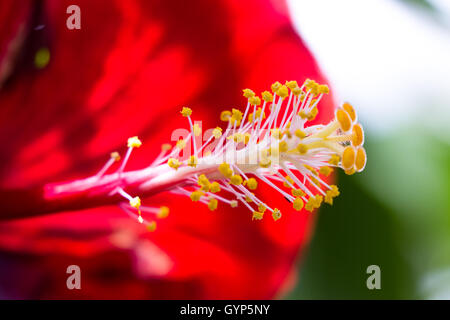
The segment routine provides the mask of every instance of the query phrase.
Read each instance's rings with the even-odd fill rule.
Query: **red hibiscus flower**
[[[275,81],[314,79],[320,83],[324,80],[313,58],[291,26],[285,3],[277,0],[170,1],[126,0],[108,1],[14,0],[0,2],[0,123],[2,154],[0,161],[0,269],[0,298],[138,298],[150,299],[179,298],[274,298],[291,284],[295,261],[309,237],[314,219],[310,213],[293,211],[290,204],[280,195],[274,196],[269,186],[261,186],[258,194],[285,211],[283,218],[276,222],[271,219],[253,222],[246,207],[231,209],[221,206],[213,213],[204,205],[192,202],[186,197],[165,193],[143,198],[142,202],[171,207],[170,215],[158,223],[157,231],[151,233],[113,204],[100,204],[90,207],[74,204],[59,211],[46,202],[42,191],[49,183],[86,177],[96,173],[112,150],[125,151],[123,145],[128,137],[138,135],[144,143],[127,164],[128,169],[144,168],[159,154],[161,144],[169,142],[173,129],[186,127],[186,119],[179,115],[180,106],[189,105],[207,128],[215,128],[221,110],[243,105],[242,89],[248,87],[257,92],[265,91]],[[81,30],[68,30],[66,8],[73,3],[81,7]],[[70,264],[81,267],[81,290],[68,290],[66,269]],[[313,123],[328,123],[333,115],[332,98],[323,97],[319,114]]]

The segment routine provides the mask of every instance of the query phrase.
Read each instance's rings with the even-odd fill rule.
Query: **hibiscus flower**
[[[11,0],[0,3],[0,122],[2,153],[0,167],[0,297],[7,298],[131,298],[137,299],[273,298],[282,294],[293,282],[296,262],[311,234],[315,216],[304,209],[297,213],[282,194],[274,194],[270,185],[259,185],[258,198],[285,212],[282,218],[254,221],[245,205],[234,207],[218,205],[212,213],[205,204],[194,203],[187,197],[166,192],[142,195],[132,209],[140,209],[140,203],[170,209],[168,217],[160,220],[154,233],[132,219],[108,196],[95,202],[73,199],[61,203],[48,198],[48,190],[58,181],[70,181],[95,175],[113,151],[126,154],[125,140],[129,137],[139,136],[139,147],[126,162],[127,170],[146,168],[161,152],[160,146],[171,141],[172,130],[187,127],[186,119],[179,114],[182,105],[189,105],[205,128],[215,128],[221,111],[247,104],[241,90],[250,86],[257,93],[268,89],[274,81],[315,79],[319,83],[326,82],[312,56],[292,27],[285,2],[272,0],[216,1],[200,0],[185,2],[135,0],[119,1],[75,1],[81,10],[81,29],[70,30],[66,27],[67,9],[73,1],[50,0],[17,2]],[[307,125],[328,124],[335,117],[332,96],[323,95],[318,111]],[[77,264],[81,270],[81,290],[68,290],[66,268]]]

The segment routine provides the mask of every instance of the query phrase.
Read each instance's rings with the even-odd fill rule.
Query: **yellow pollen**
[[[301,88],[297,86],[297,87],[291,89],[292,93],[296,96],[298,96],[303,93],[302,92]],[[303,99],[300,100],[303,101]]]
[[[220,119],[221,121],[225,121],[226,122],[230,120],[231,116],[232,115],[230,111],[226,110],[224,111],[222,111],[220,115]]]
[[[317,107],[314,107],[308,115],[307,113],[307,119],[310,121],[314,120],[316,117],[318,113],[318,111]]]
[[[202,191],[198,190],[197,191],[193,191],[190,195],[191,200],[195,202],[199,201],[200,199],[204,194]]]
[[[285,85],[290,89],[292,90],[293,89],[297,87],[298,87],[298,85],[297,81],[286,81]]]
[[[252,198],[247,195],[245,197],[245,201],[249,203],[253,202]]]
[[[135,136],[128,139],[128,147],[139,148],[142,144],[142,143],[137,136]]]
[[[243,181],[242,177],[239,175],[233,175],[230,179],[230,183],[234,185],[241,185]]]
[[[170,167],[176,170],[180,167],[181,163],[176,159],[174,158],[170,158],[168,161],[168,163],[169,167]]]
[[[263,91],[261,95],[263,100],[267,102],[272,102],[273,100],[273,95],[268,91]]]
[[[169,214],[170,211],[168,207],[166,206],[162,206],[161,208],[160,206],[158,213],[157,212],[157,217],[161,219],[166,218]]]
[[[256,211],[253,211],[252,220],[262,220],[264,215],[264,213]]]
[[[243,92],[243,96],[248,99],[253,97],[255,96],[255,92],[253,90],[249,89],[244,89]]]
[[[196,156],[193,155],[188,159],[187,164],[188,166],[196,168],[195,167],[197,166],[198,162],[198,160]]]
[[[171,145],[166,143],[167,144],[163,144],[161,147],[161,150],[164,151],[168,151],[172,149],[172,146]]]
[[[280,96],[282,98],[286,98],[289,94],[288,88],[284,85],[282,85],[276,92],[278,96]]]
[[[116,162],[120,161],[121,158],[119,153],[117,152],[113,152],[110,154],[110,158],[113,159],[114,159],[115,163]]]
[[[219,183],[214,181],[214,182],[211,183],[210,187],[210,191],[213,193],[217,193],[221,191],[220,185]]]
[[[250,178],[244,182],[244,186],[245,184],[248,188],[248,189],[252,190],[256,190],[257,188],[257,184],[258,186],[257,180],[254,178]]]
[[[216,138],[214,139],[219,139],[222,135],[222,128],[218,127],[217,127],[212,131],[212,135]]]
[[[339,155],[335,154],[333,154],[328,162],[329,164],[337,166],[339,163],[340,159]]]
[[[281,217],[282,216],[280,210],[276,208],[273,211],[272,216],[274,220],[275,221],[279,220]]]
[[[157,225],[155,221],[150,222],[147,226],[147,230],[151,232],[154,232],[156,229]]]
[[[278,128],[276,129],[271,129],[271,136],[276,139],[278,139],[278,140],[282,138],[282,134],[280,130]]]
[[[308,150],[308,146],[305,144],[298,144],[297,149],[299,153],[303,155],[304,154],[306,154]]]
[[[213,199],[210,200],[208,204],[208,208],[212,211],[216,210],[218,206],[218,200],[213,198]]]
[[[305,138],[306,137],[306,133],[300,129],[297,129],[295,132],[296,137],[300,138],[301,139]]]
[[[228,163],[221,163],[223,164],[219,165],[219,172],[220,172],[227,178],[231,178],[233,174],[233,172],[230,167]]]
[[[183,115],[181,116],[188,117],[192,114],[192,110],[191,109],[187,107],[183,107],[181,112],[179,112]]]
[[[298,197],[302,197],[306,194],[300,189],[292,189],[291,191],[293,196]]]
[[[256,97],[252,97],[248,99],[248,100],[251,105],[258,106],[261,104],[261,99],[259,97],[255,96]]]
[[[281,141],[279,144],[279,148],[280,152],[287,152],[289,148],[287,142],[285,141]]]
[[[297,197],[293,202],[293,208],[298,211],[302,210],[303,206],[304,208],[304,203],[302,199],[299,197]]]
[[[271,85],[271,89],[273,93],[276,93],[281,86],[282,86],[280,82],[277,81]]]
[[[326,85],[319,85],[319,88],[318,89],[320,94],[328,94],[329,92],[330,91],[328,86]]]
[[[333,169],[327,166],[324,166],[320,168],[319,171],[321,174],[328,177],[333,171]]]
[[[258,208],[259,212],[264,213],[267,209],[265,205],[261,203],[261,204],[258,205]]]
[[[140,197],[137,196],[133,198],[129,201],[130,206],[134,208],[139,209],[141,205],[141,202]]]
[[[284,177],[286,181],[283,182],[283,185],[288,188],[291,187],[288,183],[288,182],[292,185],[294,185],[294,183],[293,179],[289,176],[286,176]]]
[[[259,162],[259,166],[263,168],[267,168],[271,166],[271,160],[265,157],[262,157]]]

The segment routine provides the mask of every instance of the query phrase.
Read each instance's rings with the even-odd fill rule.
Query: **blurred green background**
[[[357,107],[361,107],[360,120],[366,128],[366,146],[368,162],[364,173],[348,176],[341,172],[337,177],[341,195],[335,202],[334,207],[323,206],[319,215],[314,236],[299,266],[297,287],[285,298],[292,299],[450,299],[450,137],[448,124],[450,104],[449,91],[439,86],[443,83],[450,90],[450,38],[448,13],[433,1],[393,1],[396,9],[412,16],[418,27],[432,24],[442,32],[443,38],[435,38],[437,49],[422,53],[426,67],[421,70],[386,68],[378,80],[375,71],[367,71],[367,80],[379,85],[371,89],[378,91],[376,96],[369,92],[351,97],[358,102]],[[341,92],[349,93],[356,88],[354,83],[351,87],[343,71],[331,68],[330,79]],[[378,265],[381,270],[381,290],[367,290],[366,281],[369,276],[366,272],[368,265]],[[421,71],[426,79],[436,79],[438,85],[426,81],[416,84],[407,81],[406,77],[416,77]],[[308,41],[313,50],[323,52],[328,38]],[[393,86],[389,79],[398,79],[405,76],[404,88],[388,92]],[[310,39],[315,38],[309,34],[307,22],[299,23],[300,33]],[[333,57],[318,52],[319,62],[326,65]],[[430,65],[430,59],[441,59],[442,71]],[[428,42],[421,33],[415,40],[419,46]],[[423,63],[405,55],[406,64]],[[394,93],[409,95],[407,100],[398,100]],[[366,80],[363,73],[357,80],[364,84]],[[382,36],[375,45],[384,46]],[[303,7],[297,2],[293,11]],[[343,1],[344,11],[346,3],[351,5],[351,1]],[[398,65],[404,61],[400,55]],[[433,86],[432,90],[424,89],[428,86]],[[398,51],[403,49],[400,41]],[[397,51],[392,45],[389,50]],[[390,28],[397,28],[394,23]],[[322,5],[328,1],[321,0]]]

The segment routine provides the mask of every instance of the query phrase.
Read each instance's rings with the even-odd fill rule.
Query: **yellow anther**
[[[248,99],[248,100],[251,105],[255,106],[259,106],[261,103],[261,99],[259,97],[255,96]]]
[[[139,209],[141,205],[141,201],[139,196],[137,196],[133,198],[129,201],[130,206],[136,209]]]
[[[254,178],[249,178],[248,180],[244,181],[244,186],[245,184],[248,188],[248,189],[252,190],[256,190],[257,188],[257,184],[258,186],[257,180]]]
[[[356,153],[355,168],[357,172],[362,172],[360,171],[364,170],[367,160],[367,156],[364,148],[363,147],[359,147]]]
[[[286,81],[285,85],[290,89],[292,90],[293,89],[297,87],[298,87],[298,85],[297,81]]]
[[[340,126],[343,131],[348,131],[351,129],[352,123],[351,119],[348,113],[343,109],[338,109],[336,112],[336,118],[339,123]]]
[[[300,129],[297,129],[295,132],[296,137],[300,138],[301,139],[305,138],[306,137],[306,133]]]
[[[197,182],[199,186],[200,186],[202,191],[204,191],[208,192],[210,190],[211,186],[210,182],[204,174],[201,174],[198,179]]]
[[[268,158],[264,157],[262,158],[261,158],[259,162],[259,166],[263,168],[267,168],[271,166],[271,160]]]
[[[253,113],[250,113],[248,117],[248,122],[258,121],[261,116],[262,109],[260,108],[259,108],[256,110],[255,117]],[[266,118],[265,113],[265,111],[262,116],[262,119],[264,119]]]
[[[128,144],[127,142],[128,147],[138,148],[142,145],[142,141],[141,143],[140,139],[136,136],[132,137],[131,136],[128,140]]]
[[[332,185],[330,190],[327,190],[326,193],[325,198],[325,202],[331,205],[333,205],[333,199],[339,195],[340,194],[336,186],[334,185]]]
[[[286,98],[289,94],[288,88],[284,85],[282,85],[276,92],[276,94],[282,98]]]
[[[190,199],[195,202],[199,201],[200,199],[204,194],[202,191],[198,190],[197,191],[193,191],[190,195]]]
[[[210,187],[210,191],[213,193],[217,193],[221,191],[220,185],[219,183],[214,181],[214,182],[211,183]]]
[[[244,89],[243,92],[243,96],[248,99],[255,96],[255,92],[253,90],[249,89]]]
[[[298,144],[297,149],[299,153],[303,155],[307,153],[308,149],[308,146],[305,144]]]
[[[276,128],[277,129],[271,129],[271,136],[276,139],[278,139],[278,140],[282,138],[282,131],[281,133],[280,129]]]
[[[317,176],[318,174],[317,170],[311,166],[306,164],[303,166],[310,171],[313,172],[311,173]]]
[[[273,95],[268,91],[263,91],[261,95],[263,100],[267,102],[272,102],[273,100]]]
[[[196,168],[195,167],[197,166],[198,162],[198,160],[196,156],[193,155],[188,159],[187,164],[188,166]]]
[[[264,213],[256,211],[253,211],[252,220],[262,220],[264,215]]]
[[[110,154],[110,158],[113,159],[114,159],[115,163],[116,162],[120,161],[121,158],[119,153],[117,152],[113,152]]]
[[[308,212],[312,212],[314,210],[315,206],[315,201],[313,197],[310,197],[307,202],[305,206],[305,210],[310,211]]]
[[[280,152],[287,152],[289,149],[288,145],[286,141],[281,141],[279,144],[279,148]]]
[[[186,141],[182,139],[181,139],[177,141],[176,146],[179,150],[180,150],[184,149],[186,145]]]
[[[228,163],[221,163],[223,164],[219,165],[219,172],[220,172],[227,178],[231,178],[233,174],[233,172],[230,167]]]
[[[244,136],[244,143],[247,145],[249,143],[251,136],[251,134],[249,133],[245,133]]]
[[[202,130],[198,124],[194,124],[193,127],[193,131],[195,136],[197,137],[201,135],[202,131]]]
[[[294,189],[294,187],[291,191],[293,196],[298,197],[302,197],[306,194],[300,189]]]
[[[258,206],[258,208],[259,212],[264,213],[267,209],[267,207],[262,203],[261,202]]]
[[[226,110],[224,111],[222,111],[220,115],[220,119],[221,121],[225,121],[226,122],[230,120],[232,113],[230,111]]]
[[[329,164],[337,166],[339,163],[340,159],[339,155],[335,154],[333,154],[328,162]]]
[[[154,221],[150,222],[147,226],[147,230],[151,232],[154,232],[156,230],[157,226],[156,222]]]
[[[245,201],[249,203],[253,202],[252,198],[247,195],[245,197]]]
[[[297,197],[293,202],[293,208],[298,211],[302,210],[303,206],[304,208],[304,203],[302,199],[299,197]]]
[[[218,206],[218,200],[213,198],[214,199],[209,200],[208,204],[208,208],[212,211],[216,210]]]
[[[230,201],[230,205],[232,208],[236,208],[238,205],[238,201],[236,200],[232,200]]]
[[[241,133],[237,133],[232,136],[231,136],[236,143],[244,142],[245,138],[245,135]],[[228,138],[230,138],[229,136]]]
[[[161,219],[166,218],[169,214],[170,211],[168,207],[166,206],[162,206],[161,208],[160,206],[158,213],[157,212],[157,217]]]
[[[342,166],[345,170],[349,170],[350,169],[354,166],[355,162],[356,153],[354,148],[350,146],[349,146],[345,148],[342,157]]]
[[[356,147],[362,145],[364,142],[364,132],[362,126],[358,123],[353,126],[352,131],[353,138],[352,139],[352,145]]]
[[[188,117],[192,114],[192,109],[191,109],[187,107],[183,107],[181,112],[179,112],[183,115],[181,116]]]
[[[319,208],[321,205],[323,201],[323,196],[319,195],[316,195],[314,199],[314,204],[315,208]]]
[[[307,114],[307,119],[310,121],[314,120],[316,117],[318,113],[318,109],[319,108],[315,107],[310,111],[311,112]]]
[[[356,119],[356,112],[352,105],[350,103],[346,102],[345,102],[342,107],[349,115],[352,121],[354,122]]]
[[[215,139],[219,139],[222,135],[222,128],[218,127],[217,126],[214,130],[213,128],[212,135],[213,135]]]
[[[242,177],[241,176],[236,174],[237,175],[233,175],[230,179],[230,183],[234,185],[241,185],[243,181]]]
[[[280,210],[276,208],[274,208],[272,215],[272,216],[275,222],[276,221],[280,219],[282,215]]]
[[[300,87],[296,87],[291,89],[292,93],[296,96],[300,96],[298,95],[302,94],[302,91]],[[302,99],[301,101],[303,101]]]
[[[241,121],[242,119],[243,114],[242,113],[240,110],[233,108],[232,111],[232,119],[233,119],[237,121]]]
[[[161,150],[164,151],[168,151],[172,149],[172,146],[171,145],[166,143],[167,144],[163,144],[161,147]]]
[[[330,91],[328,86],[326,85],[319,85],[318,90],[320,95],[321,94],[328,94],[329,92]]]
[[[168,163],[169,167],[170,167],[176,170],[180,167],[181,163],[176,159],[174,158],[170,158],[168,161]]]
[[[282,86],[280,82],[276,81],[278,82],[276,82],[271,85],[271,89],[273,93],[276,93],[281,86]]]
[[[289,176],[286,176],[284,177],[286,181],[283,182],[283,185],[288,188],[294,185],[294,183],[293,179]],[[290,182],[290,186],[289,184]]]
[[[306,119],[308,118],[308,114],[303,110],[302,110],[298,112],[298,114],[302,119]]]
[[[328,177],[333,171],[333,169],[327,166],[324,166],[320,168],[319,171],[321,174]]]

